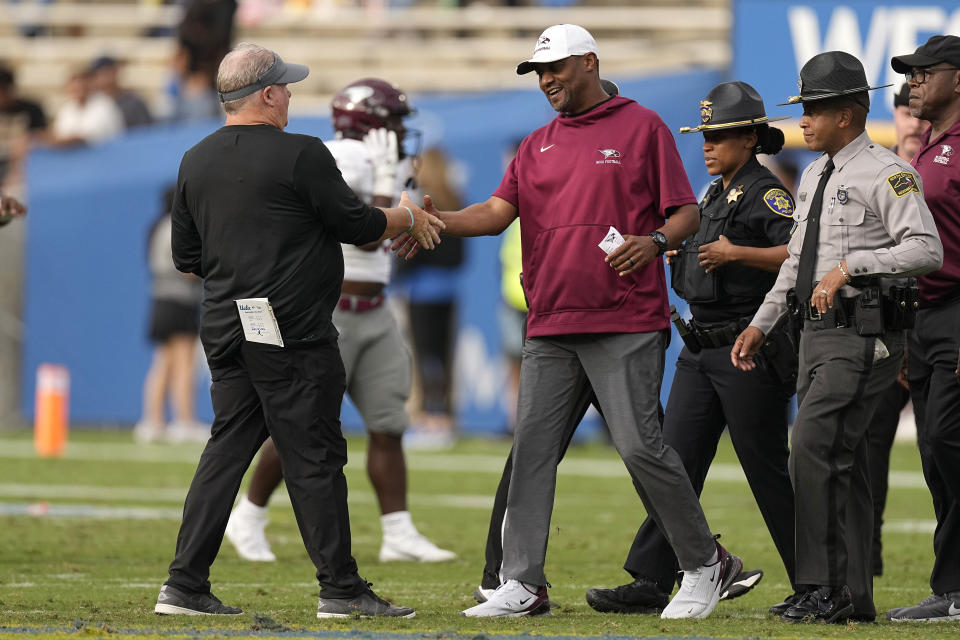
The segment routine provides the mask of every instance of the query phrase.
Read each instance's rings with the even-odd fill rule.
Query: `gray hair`
[[[243,42],[235,46],[223,59],[220,64],[217,77],[217,88],[220,93],[227,93],[253,84],[274,64],[276,55],[273,51],[252,43]],[[234,100],[228,101],[223,103],[224,110],[228,113],[234,113],[240,110],[248,102],[253,100],[256,93]]]

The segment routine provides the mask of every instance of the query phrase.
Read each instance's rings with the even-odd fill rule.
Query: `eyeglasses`
[[[922,84],[927,81],[927,76],[932,72],[944,70],[953,70],[955,71],[960,70],[956,67],[941,67],[937,68],[926,68],[914,69],[904,74],[907,82],[914,82],[918,84]]]

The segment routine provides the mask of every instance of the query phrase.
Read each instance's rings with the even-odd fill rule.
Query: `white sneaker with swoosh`
[[[717,560],[710,564],[704,565],[692,571],[684,571],[680,588],[661,614],[662,619],[692,618],[706,618],[712,613],[720,599],[721,594],[728,589],[742,569],[742,561],[739,557],[729,553],[717,542]]]
[[[548,603],[547,587],[524,583],[518,580],[509,579],[491,594],[487,601],[462,611],[461,615],[467,617],[519,617],[529,615]]]

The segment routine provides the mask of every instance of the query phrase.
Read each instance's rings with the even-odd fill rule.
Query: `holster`
[[[884,304],[878,283],[862,287],[860,295],[855,298],[855,309],[853,323],[858,334],[862,336],[878,336],[883,334],[885,329]]]
[[[794,341],[789,320],[790,314],[781,319],[768,334],[764,343],[759,350],[763,363],[768,373],[779,383],[795,387],[798,377],[799,357],[798,359],[799,339]]]
[[[695,327],[682,318],[674,305],[670,305],[670,319],[683,343],[693,353],[700,353],[702,346],[697,336]]]
[[[799,352],[800,336],[802,331],[804,318],[803,309],[798,300],[795,289],[791,287],[786,294],[786,299],[787,313],[785,319],[782,319],[778,324],[784,327],[793,346],[793,351],[796,356]]]

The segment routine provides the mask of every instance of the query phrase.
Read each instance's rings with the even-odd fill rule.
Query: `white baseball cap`
[[[522,75],[534,70],[534,64],[552,62],[566,58],[570,56],[591,53],[599,56],[597,44],[593,37],[587,30],[580,26],[571,24],[561,24],[549,27],[538,38],[534,51],[533,57],[517,65],[517,74]]]

